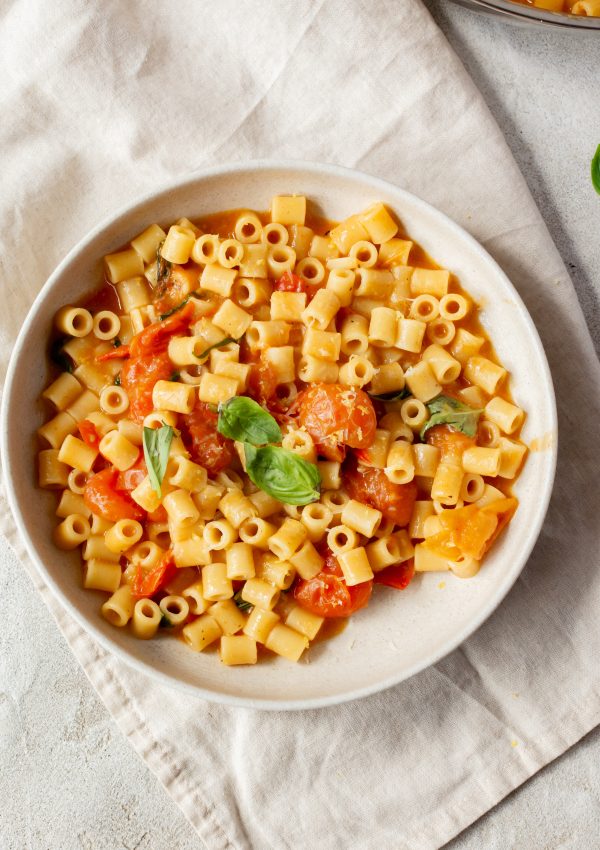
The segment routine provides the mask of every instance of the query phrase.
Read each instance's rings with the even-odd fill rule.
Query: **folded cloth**
[[[599,456],[591,437],[600,418],[600,372],[572,285],[520,174],[479,93],[418,0],[236,2],[179,2],[171,7],[140,2],[104,4],[14,0],[0,21],[2,75],[0,149],[4,166],[0,210],[1,259],[4,293],[0,337],[3,366],[30,302],[62,255],[96,222],[143,191],[206,164],[267,156],[306,158],[359,167],[413,191],[451,216],[483,243],[514,281],[542,335],[556,386],[560,418],[560,456],[553,500],[539,543],[512,592],[488,622],[457,651],[413,679],[369,699],[322,710],[297,713],[269,713],[210,705],[150,681],[104,651],[61,609],[27,559],[2,501],[2,532],[18,552],[86,672],[120,727],[212,850],[259,848],[325,850],[439,847],[593,727],[600,718],[600,633],[596,625],[600,599]]]

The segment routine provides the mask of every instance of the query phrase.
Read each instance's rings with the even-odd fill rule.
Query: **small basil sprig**
[[[213,344],[206,349],[199,355],[194,354],[195,357],[200,360],[204,359],[212,350],[222,347],[230,343],[237,343],[239,340],[232,337],[226,337],[218,342]]]
[[[321,479],[317,466],[308,462],[295,453],[280,447],[270,445],[258,448],[248,443],[244,444],[246,472],[253,483],[274,498],[286,504],[295,505],[304,505],[319,499]]]
[[[162,483],[165,473],[169,456],[169,451],[174,434],[174,430],[170,425],[164,425],[157,429],[143,427],[143,451],[151,486],[158,496],[162,499]]]
[[[62,337],[55,340],[52,344],[50,350],[50,356],[53,362],[63,371],[71,373],[73,372],[73,367],[71,359],[63,349],[64,344],[68,341],[66,337]]]
[[[219,406],[219,413],[217,429],[221,434],[233,440],[259,446],[271,443],[277,443],[282,441],[282,434],[280,428],[275,419],[256,402],[246,396],[235,396]]]
[[[591,163],[591,177],[592,183],[597,193],[600,194],[600,144],[599,144],[593,157]]]
[[[401,400],[407,398],[410,394],[410,390],[406,387],[402,389],[403,390],[379,394],[369,393],[370,398],[378,400],[385,402],[389,402]]]
[[[454,430],[459,431],[470,437],[474,437],[477,430],[478,420],[482,410],[472,408],[449,396],[441,395],[426,403],[431,415],[420,431],[420,436],[422,440],[427,432],[431,427],[443,424],[447,425]]]
[[[251,610],[254,606],[250,603],[246,601],[242,598],[242,591],[240,590],[235,593],[233,597],[233,601],[240,610],[247,612]]]

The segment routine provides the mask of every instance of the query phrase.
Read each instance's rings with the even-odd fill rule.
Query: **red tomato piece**
[[[198,268],[186,268],[179,265],[173,265],[160,297],[154,304],[154,306],[158,315],[165,314],[178,306],[192,292],[198,288]]]
[[[417,486],[414,481],[404,484],[395,484],[389,480],[382,469],[357,465],[356,458],[352,458],[346,464],[343,471],[343,476],[347,491],[351,497],[357,501],[368,504],[381,511],[384,516],[401,526],[407,526],[410,520],[417,495]]]
[[[133,337],[129,345],[131,357],[135,358],[150,354],[154,354],[166,351],[169,340],[172,336],[188,328],[195,314],[195,306],[189,302],[165,320],[152,323]]]
[[[275,290],[280,291],[300,293],[305,293],[307,297],[307,303],[310,302],[320,287],[317,285],[312,285],[302,278],[292,272],[287,271],[280,277],[275,286]]]
[[[132,595],[137,598],[151,597],[164,587],[173,578],[177,571],[173,558],[172,550],[168,550],[155,568],[146,573],[139,564],[131,587]]]
[[[298,412],[299,424],[306,429],[313,439],[319,453],[332,460],[344,459],[343,445],[361,449],[367,449],[373,442],[377,425],[376,414],[369,396],[362,390],[335,384],[318,383],[303,390],[296,399],[295,408]]]
[[[100,438],[95,426],[91,421],[84,419],[78,423],[78,429],[81,435],[82,440],[90,447],[97,449],[100,441]]]
[[[248,395],[254,399],[260,404],[269,406],[276,398],[276,390],[278,382],[277,374],[272,365],[261,358],[258,362],[252,364],[248,378]]]
[[[116,359],[125,359],[129,358],[130,354],[130,350],[128,345],[121,345],[102,355],[96,358],[98,362],[101,362]]]
[[[453,429],[446,425],[438,425],[429,429],[425,435],[425,441],[429,444],[435,446],[440,449],[441,460],[450,460],[459,458],[466,449],[475,446],[476,440],[460,432]]]
[[[147,474],[147,468],[142,451],[136,463],[127,470],[119,472],[117,478],[115,487],[119,490],[128,491],[134,490],[143,481]]]
[[[130,402],[130,415],[133,420],[139,423],[153,410],[152,393],[155,383],[159,380],[168,380],[173,372],[173,366],[166,351],[156,354],[148,354],[132,358],[124,364],[121,374],[121,385],[128,395]]]
[[[323,553],[325,560],[322,571],[316,576],[309,580],[297,580],[293,592],[295,601],[300,605],[318,616],[329,618],[335,618],[348,617],[368,604],[371,595],[373,582],[369,581],[350,587],[346,585],[338,560],[326,546]]]
[[[191,455],[193,461],[201,465],[211,474],[215,474],[230,465],[235,456],[233,442],[219,433],[217,429],[218,416],[206,403],[197,402],[193,412],[179,416],[179,423],[183,441]]]
[[[406,588],[414,577],[414,559],[411,558],[404,562],[392,565],[375,574],[374,581],[376,584],[380,584],[402,590]]]
[[[118,490],[116,486],[118,471],[112,466],[93,475],[86,483],[83,496],[87,507],[94,513],[109,521],[116,522],[121,519],[143,520],[146,515],[145,511],[123,492]]]

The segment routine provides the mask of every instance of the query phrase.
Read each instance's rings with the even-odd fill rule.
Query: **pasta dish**
[[[449,270],[438,267],[400,228],[393,214],[380,202],[336,225],[312,214],[304,196],[274,196],[269,213],[233,210],[193,221],[183,218],[165,228],[153,223],[121,249],[104,257],[105,283],[88,301],[58,309],[50,355],[60,370],[42,395],[50,413],[39,431],[39,486],[57,491],[55,545],[63,550],[81,549],[83,588],[104,593],[100,615],[142,640],[174,633],[194,651],[217,649],[225,665],[252,664],[276,654],[297,662],[313,641],[327,634],[326,622],[341,622],[370,604],[374,584],[402,591],[422,572],[441,572],[461,578],[475,577],[490,548],[518,507],[511,489],[527,451],[518,437],[525,415],[509,395],[508,376],[477,318],[477,308]]]

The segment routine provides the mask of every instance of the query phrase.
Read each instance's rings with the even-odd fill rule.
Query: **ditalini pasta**
[[[57,491],[55,546],[81,552],[83,587],[106,594],[99,610],[108,623],[141,639],[176,633],[194,652],[216,649],[224,665],[254,664],[270,652],[296,662],[314,640],[326,634],[325,622],[347,617],[368,605],[374,583],[403,590],[417,573],[445,570],[461,578],[475,576],[485,555],[518,506],[509,491],[527,452],[518,436],[526,414],[508,394],[508,377],[477,319],[477,308],[448,270],[438,268],[400,229],[395,217],[379,202],[333,226],[312,214],[304,196],[274,197],[269,214],[245,210],[217,214],[194,222],[184,217],[166,227],[151,224],[127,245],[105,257],[105,286],[82,306],[65,305],[57,312],[53,356],[61,369],[41,396],[48,405],[47,421],[39,430],[39,486]]]
[[[563,13],[568,13],[581,16],[600,17],[600,0],[515,0],[513,1],[542,10]]]

